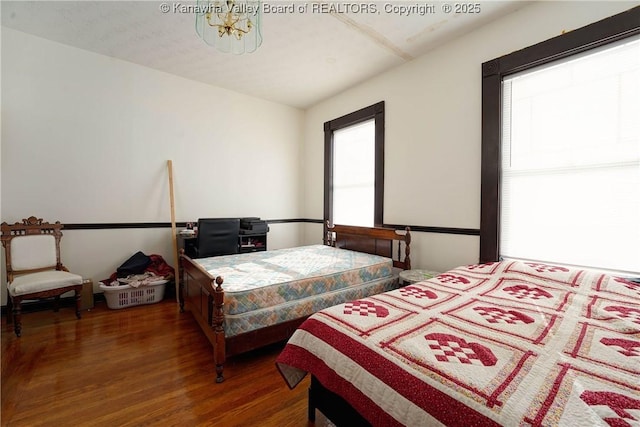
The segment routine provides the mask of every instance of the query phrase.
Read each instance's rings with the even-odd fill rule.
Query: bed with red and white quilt
[[[329,308],[315,314],[299,327],[275,362],[288,385],[293,389],[309,372],[316,383],[343,401],[368,423],[375,426],[429,426],[434,425],[481,426],[501,425],[578,426],[640,426],[640,283],[598,272],[529,262],[502,261],[456,268],[428,280],[385,293]],[[310,402],[310,418],[317,403]]]

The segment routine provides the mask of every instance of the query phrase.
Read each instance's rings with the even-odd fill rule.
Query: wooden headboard
[[[404,231],[394,229],[378,227],[372,227],[374,228],[342,225],[327,225],[327,232],[325,238],[325,244],[332,246],[391,258],[394,266],[406,270],[411,269],[410,250],[411,237],[409,227],[406,227]]]

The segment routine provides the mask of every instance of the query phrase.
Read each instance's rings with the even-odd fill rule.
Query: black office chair
[[[201,258],[215,256],[236,254],[239,253],[239,238],[240,222],[239,218],[202,218],[198,220],[198,231],[196,249],[196,257]]]

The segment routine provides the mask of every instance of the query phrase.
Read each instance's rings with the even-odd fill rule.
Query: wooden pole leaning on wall
[[[168,160],[167,162],[169,181],[170,208],[171,214],[171,221],[172,243],[175,270],[174,272],[175,290],[176,300],[178,304],[180,304],[179,283],[180,278],[179,275],[180,268],[179,267],[179,259],[178,252],[177,233],[175,215],[174,191],[173,186],[173,179],[172,160]]]

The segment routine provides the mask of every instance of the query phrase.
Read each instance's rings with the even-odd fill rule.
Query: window
[[[384,172],[384,102],[381,102],[325,123],[325,178],[324,219],[336,224],[364,226],[382,225],[383,186]]]
[[[375,178],[375,121],[372,119],[367,121],[334,131],[333,142],[333,223],[346,225],[373,226],[374,218]]]
[[[638,23],[639,9],[623,13],[532,47],[483,64],[483,134],[481,232],[481,262],[493,261],[503,256],[600,268],[637,273],[640,269],[640,163],[640,127],[637,118],[640,114],[640,41]]]
[[[502,176],[500,255],[509,258],[530,259],[625,271],[640,270],[640,86],[640,37],[635,38],[573,58],[503,78]]]

